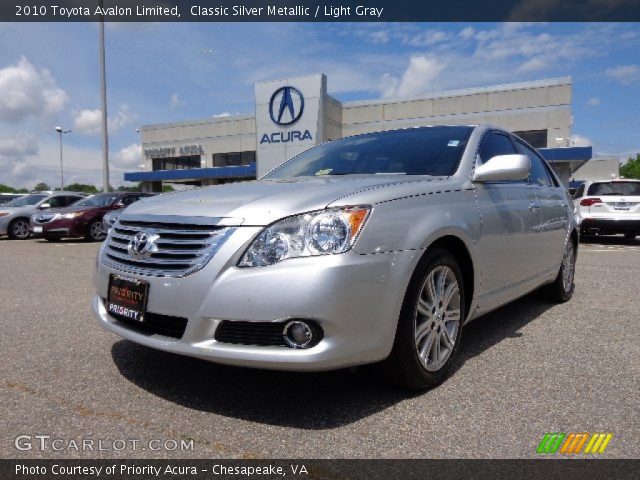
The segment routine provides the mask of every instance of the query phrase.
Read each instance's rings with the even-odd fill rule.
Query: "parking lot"
[[[0,238],[0,317],[3,330],[0,336],[0,433],[0,456],[7,458],[82,458],[237,457],[241,458],[410,457],[535,457],[536,447],[546,432],[610,432],[614,435],[603,457],[640,457],[640,329],[640,240],[594,239],[581,244],[577,266],[575,295],[570,302],[560,305],[548,303],[533,294],[470,324],[464,331],[462,356],[452,377],[439,387],[421,394],[410,394],[380,382],[368,368],[319,374],[296,374],[225,367],[142,347],[101,330],[91,316],[89,303],[92,292],[91,276],[98,245],[71,240],[52,244],[41,240],[15,241]],[[42,449],[18,450],[14,445],[17,435],[48,435],[65,440],[100,439],[139,439],[138,448],[84,452],[63,446],[63,450]],[[144,448],[150,440],[193,440],[193,450]]]

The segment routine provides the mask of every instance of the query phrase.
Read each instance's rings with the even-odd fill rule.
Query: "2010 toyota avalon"
[[[114,225],[98,254],[93,311],[100,325],[122,337],[158,349],[226,364],[273,369],[318,371],[379,362],[392,378],[410,388],[424,388],[442,382],[458,351],[464,324],[541,286],[556,301],[566,301],[572,296],[578,237],[570,196],[541,156],[520,138],[491,126],[439,126],[370,133],[321,144],[294,157],[258,180],[160,196],[129,207]]]

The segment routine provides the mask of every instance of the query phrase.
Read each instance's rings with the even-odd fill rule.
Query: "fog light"
[[[287,323],[283,331],[284,340],[289,347],[299,349],[307,348],[315,341],[312,327],[308,324],[302,321],[296,321],[298,320]]]

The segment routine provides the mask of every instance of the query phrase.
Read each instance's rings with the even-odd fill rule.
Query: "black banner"
[[[224,480],[231,479],[257,480],[293,479],[326,480],[425,480],[516,479],[521,480],[586,479],[597,479],[636,480],[640,469],[640,460],[608,460],[586,459],[560,460],[550,459],[528,460],[270,460],[212,460],[0,460],[0,476],[3,480],[68,479],[146,480],[159,479]]]
[[[289,21],[312,22],[343,22],[462,21],[467,22],[490,21],[535,21],[576,22],[615,21],[635,22],[640,21],[640,0],[449,0],[443,1],[389,0],[339,0],[334,2],[318,0],[90,0],[3,0],[0,5],[0,21],[43,21],[66,22],[96,21],[102,18],[110,22],[150,21],[187,22],[191,21],[210,22],[284,22]]]

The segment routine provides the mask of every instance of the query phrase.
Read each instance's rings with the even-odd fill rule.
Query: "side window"
[[[64,201],[64,197],[62,196],[54,196],[49,198],[48,202],[51,208],[58,208],[66,206],[66,204]]]
[[[554,185],[540,157],[530,148],[516,139],[516,146],[520,154],[528,156],[531,166],[531,171],[529,179],[529,182],[541,186],[552,186]]]
[[[490,132],[483,138],[479,152],[480,160],[484,163],[494,156],[510,154],[516,153],[510,139],[505,135],[494,132]]]
[[[122,205],[126,207],[127,206],[135,202],[138,198],[135,196],[129,195],[131,196],[125,196],[122,200]]]
[[[61,198],[63,198],[63,202],[64,206],[68,206],[75,202],[77,199],[77,197],[71,196],[65,196]]]

